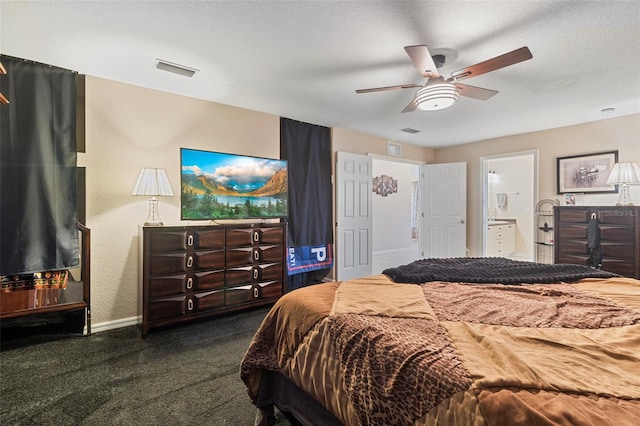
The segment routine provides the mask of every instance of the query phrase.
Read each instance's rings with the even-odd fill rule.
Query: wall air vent
[[[402,156],[402,145],[399,143],[394,142],[390,141],[387,141],[387,155],[395,156],[400,157]]]
[[[199,70],[197,69],[178,64],[164,60],[160,59],[156,59],[155,66],[157,69],[188,77],[191,78]]]
[[[409,134],[415,134],[419,132],[420,131],[412,128],[404,128],[399,130]]]

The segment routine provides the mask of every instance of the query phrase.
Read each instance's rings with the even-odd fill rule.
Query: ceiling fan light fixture
[[[439,78],[430,80],[428,84],[417,91],[415,98],[415,102],[417,109],[427,111],[434,111],[448,108],[454,105],[458,99],[459,93],[458,89],[454,84],[447,82],[441,77]]]

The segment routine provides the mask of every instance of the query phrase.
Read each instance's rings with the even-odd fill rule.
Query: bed
[[[255,335],[241,363],[240,375],[254,404],[260,409],[257,421],[267,425],[273,420],[273,405],[305,425],[637,425],[640,418],[640,281],[577,265],[547,265],[496,258],[457,258],[453,259],[425,259],[387,270],[382,274],[341,282],[323,283],[295,290],[283,296],[270,310]]]

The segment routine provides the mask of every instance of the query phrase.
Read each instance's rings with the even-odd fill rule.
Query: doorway
[[[372,188],[372,218],[374,231],[372,237],[372,274],[378,274],[387,269],[412,262],[420,258],[421,248],[421,216],[422,210],[420,204],[420,170],[421,162],[372,155],[372,168],[374,184]],[[375,183],[379,181],[380,185],[377,189]]]
[[[512,231],[513,247],[509,252],[498,256],[520,260],[533,261],[535,257],[534,241],[535,229],[535,205],[537,197],[538,169],[538,150],[533,150],[525,151],[481,158],[483,204],[481,221],[482,225],[481,230],[482,252],[483,256],[495,256],[490,226],[510,226]]]

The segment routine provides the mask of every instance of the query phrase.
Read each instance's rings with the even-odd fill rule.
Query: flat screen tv
[[[288,192],[287,161],[283,160],[257,157],[236,154],[181,148],[181,220],[251,219],[283,218],[288,216]]]

